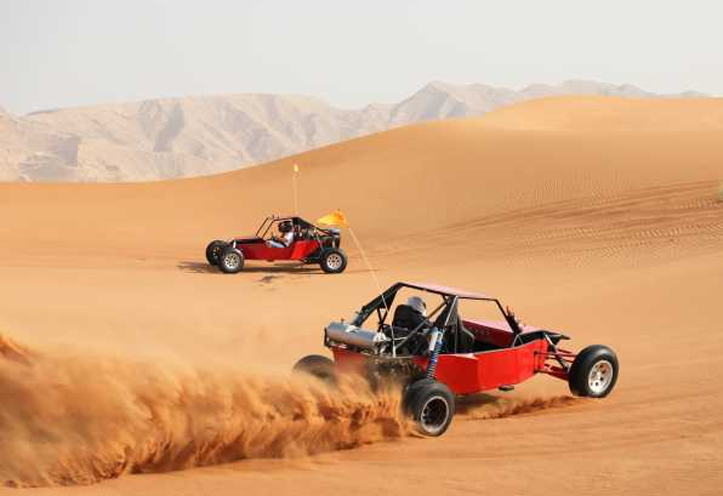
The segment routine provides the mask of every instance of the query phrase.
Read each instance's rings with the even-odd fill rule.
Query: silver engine
[[[347,323],[341,322],[332,322],[327,326],[325,330],[327,338],[331,341],[337,343],[355,347],[379,353],[383,346],[390,341],[388,337],[380,332],[368,331]]]

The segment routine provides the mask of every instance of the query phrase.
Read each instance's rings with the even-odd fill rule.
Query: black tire
[[[348,262],[347,257],[344,251],[338,248],[332,248],[324,251],[321,256],[320,261],[320,266],[323,271],[330,274],[343,272],[346,268]]]
[[[334,362],[325,356],[317,355],[310,355],[304,357],[297,362],[292,369],[294,373],[308,374],[328,383],[332,384],[336,383],[336,372]]]
[[[455,413],[455,399],[453,394],[445,384],[431,379],[421,379],[411,384],[407,389],[404,396],[404,406],[407,412],[414,420],[418,431],[425,436],[434,437],[441,436],[449,428]]]
[[[244,257],[242,251],[231,246],[227,246],[221,253],[217,264],[220,270],[225,273],[230,274],[238,273],[243,269],[244,263]]]
[[[213,240],[206,248],[206,258],[209,264],[213,266],[217,265],[219,256],[223,250],[227,245],[226,241],[218,240]]]
[[[618,379],[619,363],[616,355],[613,350],[606,346],[600,345],[593,345],[585,348],[576,357],[570,369],[568,378],[569,388],[573,395],[584,397],[599,398],[607,396],[613,389]]]

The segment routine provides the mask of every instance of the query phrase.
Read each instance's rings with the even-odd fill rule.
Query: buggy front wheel
[[[584,349],[578,354],[570,368],[568,381],[570,390],[576,396],[599,398],[607,396],[613,389],[617,381],[619,370],[619,363],[616,355],[613,350],[606,346],[600,345],[592,345]]]
[[[221,271],[225,273],[232,274],[240,272],[243,268],[244,264],[244,257],[242,252],[238,249],[228,245],[221,253],[218,259],[218,266]]]
[[[326,273],[341,273],[346,269],[347,263],[347,256],[341,249],[335,248],[325,250],[321,257],[320,264],[321,269]]]

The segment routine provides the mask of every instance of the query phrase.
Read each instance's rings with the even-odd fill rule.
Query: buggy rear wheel
[[[218,267],[222,272],[231,274],[240,272],[243,268],[244,264],[244,257],[242,252],[238,249],[228,245],[221,253],[218,260]]]
[[[207,245],[205,253],[207,260],[209,264],[214,266],[218,264],[218,260],[221,253],[227,244],[225,241],[219,240],[215,240]]]
[[[613,389],[617,381],[619,368],[618,360],[613,350],[606,346],[600,345],[593,345],[584,349],[577,355],[570,369],[568,382],[570,390],[576,396],[599,398],[607,396]]]
[[[302,358],[295,364],[292,370],[295,373],[307,374],[315,377],[325,382],[332,384],[336,382],[336,374],[334,362],[325,356],[317,355],[310,355]]]
[[[320,267],[326,273],[340,273],[344,271],[347,265],[347,256],[340,248],[333,248],[325,251],[321,254]]]
[[[418,430],[422,435],[433,437],[441,436],[448,428],[452,421],[455,411],[455,399],[453,394],[446,385],[432,379],[422,379],[411,384],[406,391],[404,398],[404,406],[415,422]]]

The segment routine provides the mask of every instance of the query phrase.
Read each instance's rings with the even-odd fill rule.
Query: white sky
[[[357,107],[372,101],[396,102],[433,79],[459,83],[479,82],[516,88],[535,82],[556,83],[568,78],[635,84],[655,92],[677,92],[691,89],[723,95],[723,1],[575,0],[442,0],[420,1],[271,0],[259,1],[227,0],[115,0],[0,0],[0,106],[17,113],[49,108],[183,95],[255,92],[312,94],[341,107]]]

